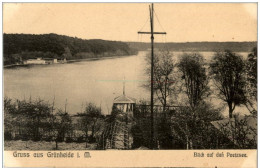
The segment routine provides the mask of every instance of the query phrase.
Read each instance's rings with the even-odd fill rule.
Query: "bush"
[[[72,143],[74,141],[73,138],[69,137],[67,137],[65,141],[67,143]]]
[[[4,140],[12,140],[12,136],[11,132],[4,132]]]
[[[89,140],[89,143],[95,143],[96,142],[96,138],[91,136],[90,136],[88,140]]]
[[[53,141],[53,137],[52,136],[48,136],[41,139],[45,141],[47,142],[49,142]]]
[[[28,141],[29,140],[29,136],[26,134],[22,134],[21,136],[21,140],[24,141]]]
[[[38,136],[39,137],[33,137],[33,139],[31,140],[36,141],[40,141],[42,138]]]
[[[81,143],[85,142],[85,138],[82,136],[81,136],[77,138],[77,143]]]

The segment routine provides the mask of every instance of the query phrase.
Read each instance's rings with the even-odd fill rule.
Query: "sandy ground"
[[[29,141],[23,141],[19,140],[17,141],[5,141],[4,144],[4,150],[55,150],[56,145],[55,142],[37,141],[39,142]],[[58,150],[92,150],[96,149],[96,144],[88,144],[88,148],[84,147],[86,146],[86,143],[74,143],[76,142],[70,143],[69,143],[62,142],[58,143]]]

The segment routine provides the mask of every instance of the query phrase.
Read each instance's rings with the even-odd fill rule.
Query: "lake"
[[[108,58],[97,60],[85,61],[63,64],[41,65],[37,65],[25,67],[5,68],[4,71],[4,95],[13,99],[29,99],[30,97],[34,100],[39,98],[41,99],[48,100],[51,105],[55,97],[55,108],[59,108],[64,110],[66,103],[67,111],[71,114],[75,114],[84,110],[84,106],[86,102],[92,102],[99,106],[101,106],[103,114],[110,114],[112,106],[113,99],[118,96],[122,95],[123,91],[123,82],[125,76],[125,94],[138,100],[145,99],[149,100],[149,91],[142,87],[142,84],[148,79],[144,73],[145,65],[146,65],[145,58],[146,52],[138,52],[138,55],[124,57]],[[212,57],[214,52],[200,52],[208,62]],[[178,59],[178,56],[182,54],[182,52],[174,52],[174,58]],[[245,108],[237,108],[236,110],[245,111]],[[247,53],[239,53],[245,57],[249,54]]]

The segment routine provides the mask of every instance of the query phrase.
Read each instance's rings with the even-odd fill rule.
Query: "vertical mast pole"
[[[150,6],[149,4],[150,20],[151,32],[145,32],[139,31],[138,34],[151,34],[151,107],[150,105],[151,113],[151,131],[150,146],[153,150],[155,146],[154,129],[154,97],[153,99],[154,93],[154,60],[154,35],[157,34],[166,34],[166,32],[154,32],[154,26],[153,17],[154,13],[153,2]]]
[[[153,83],[154,81],[153,76],[154,78],[153,72],[154,74],[154,40],[153,25],[154,27],[153,22],[153,2],[150,9],[150,16],[151,32],[151,147],[153,150],[154,146],[154,122],[153,105],[154,107],[153,102],[154,104],[153,99],[154,101],[153,96],[154,96],[153,92],[154,90],[153,91],[154,86],[153,88],[154,83]]]

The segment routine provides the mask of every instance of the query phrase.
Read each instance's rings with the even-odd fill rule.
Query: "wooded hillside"
[[[112,41],[107,41],[98,39],[88,40],[84,40],[79,38],[66,36],[63,35],[51,34],[33,35],[35,34],[4,34],[3,38],[4,40],[4,64],[11,64],[18,63],[29,58],[43,57],[44,58],[57,58],[76,59],[93,58],[109,56],[129,55],[137,53],[132,49],[124,42]]]
[[[253,48],[257,46],[257,42],[186,42],[184,43],[155,43],[155,48],[163,48],[167,47],[169,50],[174,51],[209,51],[214,52],[219,51],[223,51],[227,49],[228,49],[234,52],[250,52],[252,49]],[[126,43],[130,46],[128,47],[134,48],[140,51],[146,50],[150,48],[150,43],[134,42],[128,42]]]

